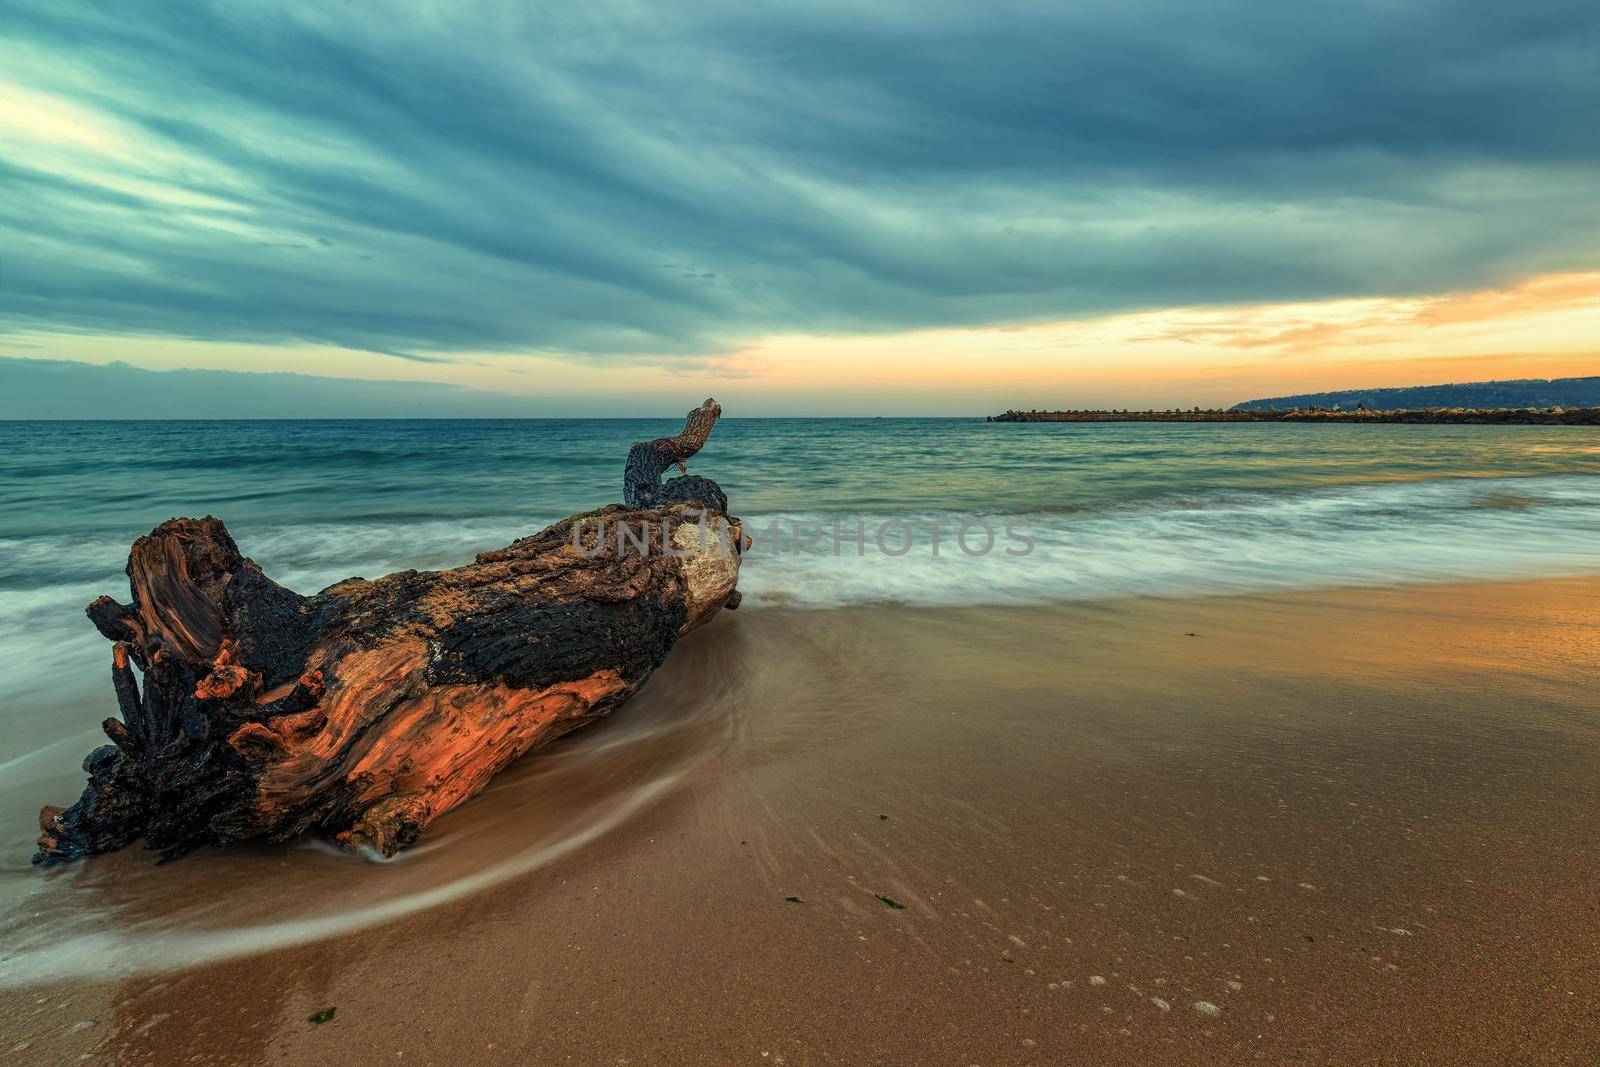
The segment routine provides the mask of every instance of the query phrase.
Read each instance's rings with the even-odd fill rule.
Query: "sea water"
[[[1600,571],[1600,428],[1239,424],[993,424],[961,419],[726,420],[690,467],[717,480],[757,541],[740,578],[748,603],[825,607],[865,602],[928,604],[1028,602],[1134,595],[1177,596],[1319,586],[1563,575]],[[307,594],[346,577],[458,565],[568,514],[616,501],[628,444],[678,430],[677,420],[11,422],[0,457],[0,706],[14,725],[29,705],[54,704],[68,681],[103,667],[108,652],[81,609],[102,592],[126,599],[123,569],[131,540],[173,515],[219,515],[244,551],[280,582]],[[39,738],[14,728],[0,742],[0,761],[16,757]]]

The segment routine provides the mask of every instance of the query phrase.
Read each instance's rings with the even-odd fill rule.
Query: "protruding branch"
[[[102,635],[115,642],[136,642],[140,635],[137,626],[137,615],[134,610],[108,596],[101,596],[88,606],[86,614]]]
[[[707,478],[686,474],[662,484],[659,478],[673,465],[681,466],[703,447],[721,413],[720,405],[709,397],[702,405],[688,413],[683,431],[676,435],[634,444],[630,450],[624,474],[624,502],[631,507],[650,507],[674,503],[695,502],[710,510],[726,512],[726,496],[715,482]]]

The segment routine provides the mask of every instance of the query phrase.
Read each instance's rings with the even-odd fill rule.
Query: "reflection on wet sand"
[[[159,869],[137,852],[83,866],[52,886],[31,926],[99,931],[105,964],[145,968],[124,976],[90,972],[38,981],[49,952],[11,952],[0,1004],[40,1064],[97,1052],[130,1062],[430,1062],[471,1055],[485,1062],[765,1062],[1356,1062],[1408,1051],[1494,1061],[1526,1055],[1577,1063],[1594,1050],[1600,934],[1591,919],[1600,867],[1589,844],[1600,807],[1596,586],[1576,581],[1017,608],[762,610],[723,619],[680,646],[644,693],[605,724],[517,767],[478,800],[449,815],[414,856],[381,866],[301,848],[197,855]]]

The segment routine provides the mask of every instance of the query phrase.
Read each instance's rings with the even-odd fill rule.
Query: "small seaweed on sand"
[[[887,907],[894,910],[905,910],[906,906],[890,897],[882,895],[875,894],[876,898]]]
[[[878,818],[882,821],[887,821],[890,817],[886,814],[880,814]]]
[[[796,896],[788,896],[784,898],[786,902],[794,904],[802,904],[804,903],[802,899]]]
[[[336,1011],[336,1007],[329,1007],[314,1014],[308,1017],[308,1022],[318,1025],[328,1022],[334,1018]]]

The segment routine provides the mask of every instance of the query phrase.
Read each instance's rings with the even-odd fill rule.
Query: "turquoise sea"
[[[740,580],[749,604],[1002,603],[1133,595],[1176,596],[1296,587],[1572,574],[1600,571],[1600,430],[1574,427],[1005,424],[959,419],[724,419],[690,469],[718,480],[758,541]],[[457,565],[563,516],[619,499],[622,460],[631,442],[677,431],[680,421],[608,420],[9,423],[0,455],[0,706],[13,726],[62,701],[66,681],[103,668],[104,643],[83,618],[82,607],[100,593],[126,597],[122,571],[130,541],[171,516],[214,514],[224,519],[243,550],[282,583],[307,593],[348,576]],[[12,728],[0,743],[0,761],[22,756],[38,738],[34,730]],[[98,722],[103,698],[80,718]]]

